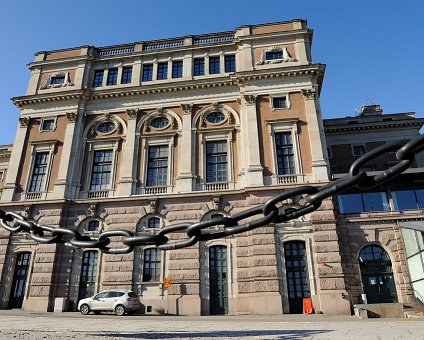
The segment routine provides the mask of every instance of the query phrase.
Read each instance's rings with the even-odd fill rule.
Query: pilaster
[[[305,107],[308,124],[307,123],[309,136],[312,161],[312,169],[313,179],[315,182],[328,181],[328,177],[327,164],[324,157],[325,139],[322,120],[317,102],[318,101],[317,94],[315,89],[304,89],[302,92],[304,96]]]

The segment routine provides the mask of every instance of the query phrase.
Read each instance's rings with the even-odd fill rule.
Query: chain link
[[[281,223],[298,218],[319,208],[323,200],[355,187],[361,189],[367,189],[375,187],[392,179],[403,172],[413,164],[416,154],[424,149],[424,135],[421,135],[405,144],[398,141],[385,144],[361,156],[350,166],[349,174],[344,177],[317,188],[313,186],[302,186],[286,190],[270,198],[265,204],[245,210],[230,217],[219,217],[195,223],[189,222],[179,223],[164,227],[155,234],[148,233],[136,235],[127,230],[116,230],[103,232],[97,237],[82,235],[73,228],[59,228],[43,225],[39,225],[14,212],[6,212],[0,209],[0,225],[11,233],[27,233],[35,242],[47,244],[55,243],[72,248],[97,248],[104,253],[113,254],[124,254],[132,252],[136,246],[153,245],[162,250],[178,249],[193,246],[196,242],[226,237],[248,231],[274,223]],[[399,163],[375,175],[369,175],[360,169],[368,162],[388,152],[395,151]],[[281,202],[301,195],[306,203],[298,208],[292,208],[286,211],[280,211],[276,205]],[[176,232],[184,232],[188,235],[186,239],[172,242],[166,235]],[[112,242],[111,238],[121,237],[122,247],[107,247]],[[262,215],[258,219],[247,222],[242,221],[257,215]]]

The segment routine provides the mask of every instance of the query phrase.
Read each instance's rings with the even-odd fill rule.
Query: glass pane
[[[400,191],[392,191],[392,196],[394,204],[395,210],[417,209],[417,204],[414,192],[413,190],[402,190]]]
[[[361,194],[341,194],[343,195],[338,195],[338,201],[339,209],[340,213],[357,213],[362,212],[364,211],[362,201]]]
[[[407,259],[411,280],[411,281],[415,281],[424,278],[424,272],[423,267],[422,256],[421,254],[417,254]]]
[[[362,193],[365,210],[366,211],[388,211],[389,207],[387,197],[385,193],[383,192],[375,192],[371,193]]]
[[[403,236],[406,253],[407,257],[411,256],[419,251],[418,246],[418,244],[415,235],[415,231],[411,229],[403,228],[401,228],[402,234]]]
[[[418,207],[421,209],[423,209],[424,207],[424,189],[417,189],[415,190],[416,198],[418,203]]]

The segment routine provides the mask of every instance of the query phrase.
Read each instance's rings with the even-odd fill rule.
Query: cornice
[[[90,61],[95,59],[95,57],[90,55],[83,55],[85,56],[80,56],[64,58],[50,60],[38,61],[32,62],[27,64],[27,65],[30,70],[37,67],[51,65],[56,65],[60,64],[73,63],[83,61]]]
[[[240,36],[234,38],[235,43],[236,42],[242,42],[256,40],[271,39],[277,37],[292,37],[290,36],[296,37],[300,35],[312,35],[313,32],[314,31],[308,28],[303,28],[301,29],[291,30],[274,32],[270,33],[266,33],[250,35]],[[287,42],[281,42],[281,44],[285,44],[289,42]]]
[[[228,76],[166,83],[119,88],[92,91],[88,90],[78,90],[64,91],[47,94],[42,94],[16,97],[12,98],[13,104],[19,108],[29,105],[72,100],[84,100],[89,101],[145,95],[154,94],[159,94],[182,91],[237,86],[244,86],[244,83],[253,81],[274,79],[287,77],[304,76],[315,76],[320,79],[324,76],[325,64],[309,64],[307,65],[302,65],[260,70],[246,71],[232,74]]]
[[[362,125],[343,126],[335,127],[324,127],[325,133],[344,133],[350,131],[357,131],[372,130],[385,129],[390,128],[390,129],[410,127],[418,127],[422,126],[424,122],[422,121],[412,120],[414,121],[410,121],[392,122],[394,121],[386,122],[379,122],[371,124],[369,123]]]

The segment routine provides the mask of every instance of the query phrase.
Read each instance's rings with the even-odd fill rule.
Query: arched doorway
[[[11,293],[10,300],[10,305],[9,303],[10,308],[21,308],[22,306],[25,293],[26,283],[29,269],[31,254],[30,252],[22,252],[17,255],[17,260],[14,273]]]
[[[392,303],[398,301],[397,296],[393,274],[391,261],[387,253],[381,246],[373,245],[369,245],[360,250],[359,259],[363,288],[363,290],[366,295],[367,303]]]
[[[284,253],[286,273],[289,304],[289,312],[292,314],[303,314],[303,298],[310,298],[310,291],[307,266],[306,249],[305,241],[291,241],[284,243]]]
[[[227,247],[220,245],[209,247],[209,263],[210,295],[210,314],[212,315],[227,314],[228,310],[228,294],[227,271]]]

